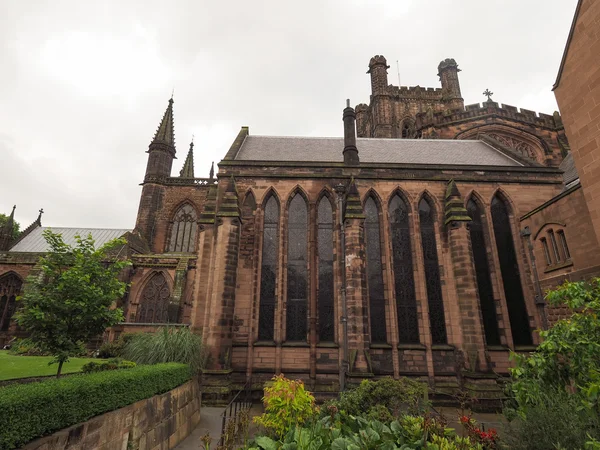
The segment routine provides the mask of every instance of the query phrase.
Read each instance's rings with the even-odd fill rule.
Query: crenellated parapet
[[[500,106],[498,103],[490,101],[482,104],[477,103],[465,106],[464,110],[460,109],[430,113],[421,113],[417,114],[417,127],[420,128],[431,126],[437,127],[451,124],[457,122],[475,120],[483,116],[488,116],[493,115],[523,123],[530,124],[535,126],[554,130],[563,128],[561,117],[558,113],[551,115],[541,113],[537,113],[533,111],[504,104]]]

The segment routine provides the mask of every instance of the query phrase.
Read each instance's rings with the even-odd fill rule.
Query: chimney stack
[[[354,109],[350,105],[350,101],[348,98],[346,107],[343,112],[344,132],[344,148],[343,153],[345,165],[358,165],[360,161],[359,162],[358,150],[356,146],[356,132],[355,125],[356,115]]]

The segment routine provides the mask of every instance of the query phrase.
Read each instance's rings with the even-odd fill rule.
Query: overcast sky
[[[461,68],[460,82],[466,105],[486,100],[481,94],[487,87],[494,92],[494,101],[550,114],[557,109],[552,90],[577,0],[339,0],[121,1],[34,1],[0,0],[0,212],[9,213],[13,204],[17,204],[16,218],[24,228],[36,218],[38,209],[44,207],[43,225],[50,226],[134,228],[146,159],[146,151],[174,89],[174,114],[178,156],[172,174],[178,175],[193,134],[195,138],[195,176],[207,177],[211,161],[219,162],[243,125],[249,126],[251,135],[342,136],[342,115],[346,97],[354,104],[369,102],[368,60],[375,54],[384,54],[390,63],[389,83],[398,84],[395,60],[399,61],[401,84],[438,88],[437,65],[443,58],[454,57]]]

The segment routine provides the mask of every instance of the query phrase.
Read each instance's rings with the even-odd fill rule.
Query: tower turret
[[[369,69],[366,73],[371,75],[372,95],[375,95],[385,93],[388,83],[387,74],[387,70],[390,66],[388,65],[385,57],[381,55],[376,55],[370,59],[369,65]]]
[[[460,85],[458,77],[458,73],[460,70],[455,60],[451,58],[447,58],[438,64],[438,73],[444,93],[443,95],[443,99],[451,109],[464,108],[464,101],[461,95]]]
[[[344,164],[349,165],[358,165],[359,161],[358,150],[356,146],[356,132],[355,123],[356,115],[354,110],[350,105],[350,100],[347,100],[347,105],[343,112],[344,132],[344,147],[343,152]]]
[[[173,111],[173,98],[168,101],[168,106],[152,141],[149,146],[149,154],[144,183],[155,181],[159,181],[164,178],[170,176],[173,162],[176,153],[174,132]]]

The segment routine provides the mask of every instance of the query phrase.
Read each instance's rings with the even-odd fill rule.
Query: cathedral
[[[496,379],[509,373],[509,351],[530,352],[539,341],[538,330],[546,328],[564,312],[545,304],[543,291],[567,279],[577,280],[600,273],[600,252],[561,116],[496,103],[487,90],[487,102],[465,105],[461,93],[458,62],[446,58],[437,68],[441,87],[395,86],[388,83],[386,58],[378,54],[368,62],[372,93],[368,104],[345,105],[339,138],[259,136],[242,127],[226,154],[207,178],[195,176],[192,143],[179,175],[171,173],[176,153],[172,98],[147,151],[147,164],[136,222],[129,230],[54,228],[72,243],[74,235],[92,233],[98,245],[118,236],[127,237],[126,253],[134,264],[124,276],[131,283],[125,297],[118,300],[127,321],[106,331],[106,340],[124,333],[152,331],[164,323],[188,326],[203,337],[208,356],[203,376],[206,394],[225,395],[249,382],[257,386],[277,373],[304,380],[317,395],[330,393],[366,378],[410,376],[426,380],[439,394],[463,388],[484,399],[501,394]],[[25,277],[35,269],[38,257],[46,251],[41,216],[15,240],[10,239],[8,224],[0,238],[0,344],[21,333],[12,318]]]

